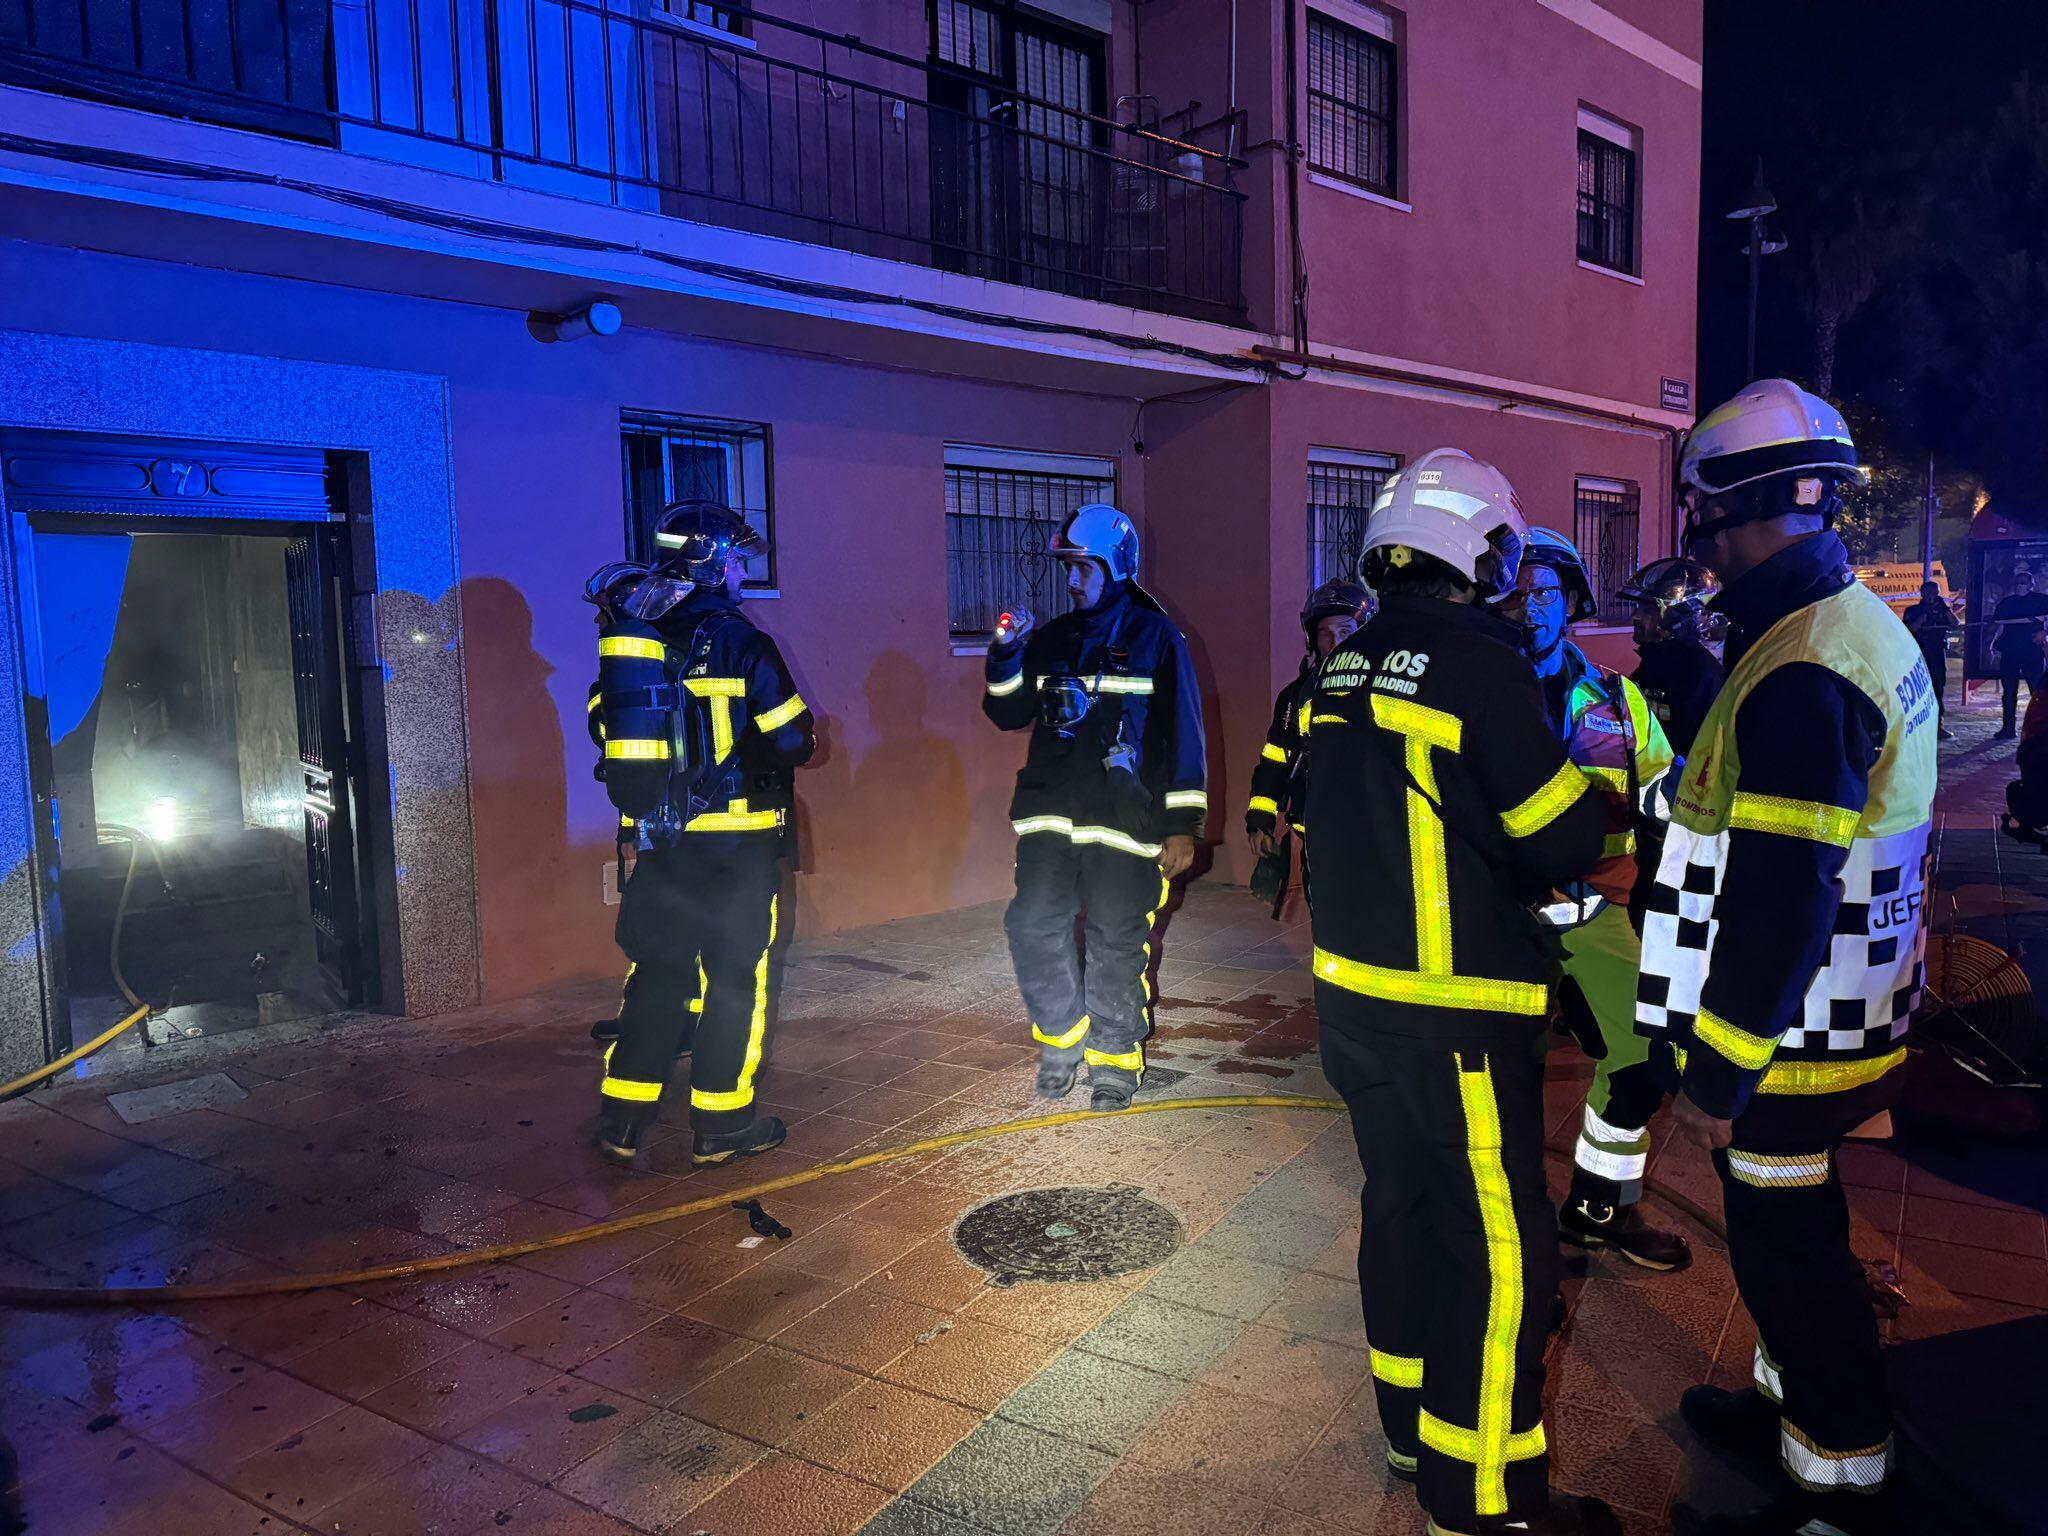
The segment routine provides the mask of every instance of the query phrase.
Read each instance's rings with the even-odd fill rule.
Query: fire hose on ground
[[[509,1260],[659,1225],[682,1217],[748,1201],[830,1177],[1008,1135],[1149,1113],[1234,1108],[1270,1108],[1328,1113],[1345,1113],[1343,1101],[1288,1095],[1238,1095],[1140,1102],[1121,1110],[1065,1112],[999,1123],[933,1137],[796,1172],[760,1183],[546,1236],[354,1270],[271,1277],[257,1280],[115,1288],[0,1286],[0,1306],[138,1306],[265,1297],[407,1279]],[[1712,1213],[1656,1180],[1647,1180],[1645,1190],[1725,1241],[1725,1229]],[[1569,1160],[1567,1152],[1546,1146],[1548,1154]]]

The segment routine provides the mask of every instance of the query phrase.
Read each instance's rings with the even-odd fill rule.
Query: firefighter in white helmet
[[[1342,895],[1313,904],[1314,973],[1324,1072],[1348,1104],[1364,1173],[1360,1277],[1371,1368],[1392,1471],[1415,1480],[1435,1533],[1618,1531],[1605,1504],[1549,1497],[1542,1407],[1543,1349],[1557,1289],[1557,1218],[1545,1186],[1540,1045],[1550,1009],[1553,962],[1529,906],[1600,861],[1608,817],[1549,722],[1517,628],[1495,610],[1512,591],[1529,533],[1506,477],[1455,449],[1427,452],[1387,483],[1369,514],[1360,577],[1380,595],[1380,609],[1325,661],[1308,702],[1305,823],[1308,863]]]
[[[1637,1024],[1675,1050],[1683,1079],[1673,1110],[1680,1129],[1715,1152],[1736,1282],[1759,1331],[1752,1391],[1693,1388],[1681,1407],[1703,1437],[1778,1458],[1791,1483],[1770,1507],[1705,1529],[1773,1536],[1810,1531],[1889,1536],[1900,1528],[1891,1492],[1892,1428],[1876,1324],[1856,1257],[1836,1157],[1843,1141],[1897,1097],[1922,975],[1928,835],[1936,772],[1936,702],[1921,651],[1895,614],[1852,576],[1843,542],[1829,529],[1843,489],[1860,474],[1850,432],[1834,407],[1783,379],[1758,381],[1698,422],[1679,463],[1687,549],[1726,584],[1712,606],[1728,620],[1727,680],[1690,747],[1646,911]]]

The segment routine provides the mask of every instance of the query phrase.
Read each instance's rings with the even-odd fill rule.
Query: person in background
[[[1999,658],[2003,712],[2002,728],[1992,739],[2011,739],[2015,736],[2019,684],[2026,682],[2030,699],[2048,670],[2048,654],[2043,651],[2043,616],[2048,614],[2048,595],[2036,591],[2034,572],[2023,569],[2015,574],[2013,591],[1998,603],[1992,615],[1993,627],[1992,645]]]
[[[1260,761],[1253,771],[1244,825],[1253,853],[1262,860],[1271,856],[1290,825],[1299,830],[1298,810],[1292,803],[1301,746],[1300,713],[1313,691],[1314,679],[1322,661],[1372,614],[1373,600],[1367,589],[1352,580],[1332,579],[1313,590],[1300,614],[1307,650],[1296,677],[1280,690]]]
[[[1945,725],[1945,696],[1947,676],[1947,648],[1949,633],[1954,627],[1954,620],[1936,582],[1928,579],[1920,587],[1920,600],[1905,610],[1901,618],[1916,641],[1927,666],[1936,697],[1939,738],[1946,739],[1954,735]]]
[[[1723,668],[1711,645],[1719,643],[1725,632],[1725,622],[1707,606],[1721,589],[1718,578],[1702,563],[1682,557],[1667,557],[1643,567],[1622,586],[1616,596],[1631,605],[1639,664],[1631,679],[1648,702],[1674,752],[1682,759],[1722,684]]]

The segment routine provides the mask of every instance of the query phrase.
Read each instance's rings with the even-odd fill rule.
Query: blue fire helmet
[[[1112,581],[1135,581],[1139,571],[1139,539],[1131,520],[1113,505],[1097,503],[1080,506],[1070,515],[1049,551],[1062,560],[1088,558],[1100,561]]]

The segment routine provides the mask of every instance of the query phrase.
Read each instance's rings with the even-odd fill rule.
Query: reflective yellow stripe
[[[1478,1071],[1465,1070],[1463,1055],[1458,1056],[1458,1084],[1464,1114],[1468,1152],[1487,1249],[1489,1284],[1487,1319],[1481,1346],[1481,1370],[1475,1458],[1476,1512],[1484,1516],[1506,1512],[1505,1478],[1515,1374],[1515,1344],[1522,1320],[1522,1257],[1519,1235],[1501,1156],[1502,1130],[1488,1062]]]
[[[1143,1069],[1143,1055],[1141,1047],[1134,1047],[1129,1051],[1118,1053],[1101,1052],[1089,1047],[1083,1051],[1087,1064],[1109,1066],[1137,1072]]]
[[[1633,854],[1636,849],[1636,841],[1633,831],[1608,835],[1603,841],[1602,854],[1603,859],[1612,859]]]
[[[595,713],[602,707],[602,694],[595,693],[588,696],[587,707],[587,713]]]
[[[755,722],[758,729],[764,733],[776,730],[796,719],[808,707],[798,695],[793,694],[785,703],[756,717]]]
[[[1181,790],[1168,792],[1163,799],[1167,809],[1208,808],[1208,797],[1205,790]]]
[[[1419,1433],[1423,1443],[1442,1454],[1477,1466],[1479,1459],[1479,1437],[1476,1432],[1448,1424],[1424,1410],[1419,1414]],[[1541,1423],[1532,1428],[1509,1436],[1505,1446],[1505,1461],[1530,1459],[1544,1454],[1547,1446]]]
[[[1297,728],[1298,734],[1305,736],[1309,734],[1312,722],[1311,703],[1304,702],[1297,711]]]
[[[742,812],[706,813],[691,819],[684,828],[687,833],[736,832],[771,830],[781,825],[781,813],[774,811]]]
[[[1776,1156],[1744,1152],[1730,1147],[1725,1154],[1730,1175],[1741,1182],[1759,1188],[1810,1187],[1825,1183],[1829,1175],[1830,1158],[1826,1152],[1792,1156]]]
[[[691,1107],[709,1111],[736,1110],[748,1107],[754,1100],[753,1080],[761,1059],[767,1015],[769,958],[778,928],[778,898],[771,897],[768,941],[754,967],[754,996],[747,1044],[736,1087],[730,1091],[705,1091],[692,1088]]]
[[[730,756],[733,749],[735,736],[732,719],[733,698],[726,696],[718,696],[711,699],[714,758],[714,763],[722,763]]]
[[[1002,697],[1016,692],[1022,688],[1024,679],[1021,672],[1006,680],[989,682],[986,687],[987,693],[992,696]]]
[[[607,759],[642,760],[668,760],[671,756],[671,743],[664,739],[632,739],[618,738],[605,741],[604,754]]]
[[[1068,818],[1052,815],[1013,820],[1013,830],[1020,836],[1040,832],[1058,832],[1078,844],[1100,844],[1142,857],[1158,859],[1164,845],[1143,843],[1113,828],[1078,826]]]
[[[1252,796],[1248,803],[1248,812],[1256,814],[1263,813],[1277,817],[1278,807],[1275,799],[1265,796]]]
[[[1625,769],[1593,765],[1574,765],[1583,776],[1596,783],[1602,788],[1618,794],[1626,794],[1628,790],[1628,775]]]
[[[1587,791],[1587,775],[1574,764],[1567,762],[1560,766],[1550,779],[1523,802],[1502,814],[1501,820],[1509,835],[1518,838],[1530,836],[1548,826]]]
[[[650,638],[627,636],[601,637],[598,643],[598,653],[601,658],[618,656],[657,660],[665,660],[666,648],[662,642]]]
[[[1413,783],[1405,794],[1408,837],[1414,892],[1418,970],[1430,976],[1449,975],[1452,968],[1452,942],[1446,847],[1443,823],[1432,801],[1440,801],[1431,754],[1433,747],[1455,753],[1460,750],[1463,723],[1454,715],[1409,701],[1375,694],[1370,698],[1375,725],[1405,737],[1405,762]]]
[[[1769,1094],[1812,1096],[1847,1091],[1876,1080],[1903,1064],[1907,1056],[1906,1048],[1900,1048],[1882,1057],[1835,1061],[1773,1061],[1757,1085],[1756,1091]],[[1681,1073],[1685,1068],[1688,1053],[1682,1048],[1674,1048],[1674,1055]]]
[[[1861,820],[1859,812],[1831,805],[1737,791],[1730,805],[1729,822],[1730,829],[1776,833],[1847,849]]]
[[[1269,741],[1262,746],[1261,756],[1263,760],[1284,765],[1287,761],[1287,754],[1283,748]]]
[[[1402,971],[1350,960],[1318,948],[1314,951],[1314,975],[1353,992],[1386,1000],[1424,1005],[1539,1016],[1548,1013],[1548,990],[1546,984]]]
[[[1778,1038],[1766,1038],[1739,1029],[1703,1007],[1696,1017],[1693,1030],[1694,1037],[1736,1065],[1752,1071],[1761,1069],[1768,1065],[1777,1048]]]
[[[1397,1388],[1418,1389],[1424,1384],[1424,1362],[1420,1358],[1400,1357],[1385,1353],[1375,1348],[1369,1348],[1369,1357],[1372,1375],[1377,1379]]]
[[[720,677],[691,677],[683,680],[685,688],[692,694],[699,697],[722,697],[733,698],[744,697],[746,686],[745,679]]]
[[[1090,1028],[1090,1018],[1085,1015],[1069,1029],[1057,1035],[1046,1034],[1035,1022],[1032,1029],[1032,1038],[1041,1044],[1062,1049],[1070,1048],[1082,1040]]]
[[[601,1083],[601,1095],[631,1102],[642,1102],[649,1103],[658,1101],[663,1090],[663,1084],[637,1082],[616,1078],[606,1074]]]
[[[1136,695],[1151,695],[1154,691],[1154,681],[1148,678],[1121,676],[1102,676],[1098,682],[1089,681],[1084,684],[1092,689],[1099,687],[1100,692]]]

